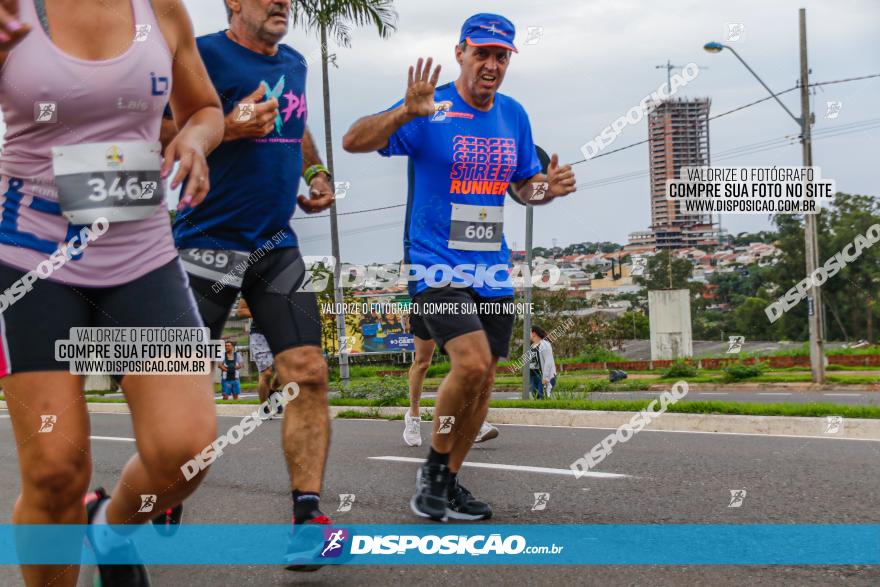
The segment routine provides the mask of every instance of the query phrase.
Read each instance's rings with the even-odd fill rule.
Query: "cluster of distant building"
[[[648,260],[659,253],[657,249],[632,251],[628,246],[614,252],[581,254],[534,256],[533,267],[554,267],[558,272],[555,276],[555,284],[541,288],[550,291],[567,290],[569,297],[591,299],[604,295],[613,296],[641,291],[644,286],[637,284],[634,278],[645,277]],[[760,242],[754,242],[747,245],[720,247],[711,252],[700,248],[688,247],[670,251],[674,257],[689,260],[693,266],[692,281],[708,284],[713,273],[728,273],[740,271],[749,266],[766,266],[774,263],[776,257],[783,253],[774,245]],[[406,295],[406,286],[402,284],[377,290],[373,289],[357,295]],[[511,254],[511,263],[524,263],[526,252],[513,250]],[[545,271],[543,278],[546,283],[551,277],[549,271]]]
[[[535,265],[554,265],[559,268],[561,280],[549,290],[568,290],[571,297],[593,298],[602,295],[616,295],[639,292],[643,287],[634,282],[635,277],[644,276],[649,258],[657,254],[657,250],[645,250],[631,252],[625,247],[618,251],[607,253],[560,255],[534,258]],[[781,251],[772,244],[756,242],[743,246],[731,246],[710,252],[693,246],[670,251],[674,257],[688,260],[694,265],[692,281],[708,284],[711,274],[733,272],[750,265],[764,266],[772,264]],[[512,260],[516,262],[524,259],[525,251],[512,251]]]

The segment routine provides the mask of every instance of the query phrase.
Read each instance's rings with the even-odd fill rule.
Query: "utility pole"
[[[709,42],[704,45],[704,50],[710,53],[717,53],[725,49],[729,50],[759,82],[795,122],[799,125],[803,159],[802,167],[812,167],[811,125],[813,117],[810,111],[809,100],[809,71],[807,55],[806,22],[805,9],[801,8],[799,12],[799,44],[800,72],[799,83],[801,102],[801,117],[795,116],[761,78],[739,55],[733,48],[718,42]],[[818,383],[825,383],[824,330],[825,325],[821,291],[810,279],[810,287],[807,293],[807,303],[812,381]],[[817,232],[818,213],[805,215],[804,237],[805,241],[805,256],[807,275],[811,277],[819,265],[819,250]]]
[[[821,288],[811,284],[807,297],[810,340],[810,350],[812,379],[814,383],[825,383],[824,346],[824,329],[822,295]],[[809,103],[809,70],[808,65],[805,8],[799,8],[800,64],[801,130],[801,139],[803,150],[803,167],[812,167],[812,153],[811,132],[812,116]],[[807,276],[812,276],[819,264],[819,252],[817,232],[817,214],[805,214],[805,251]]]
[[[531,390],[529,354],[531,350],[531,342],[530,338],[531,328],[531,314],[528,310],[532,301],[532,292],[533,278],[532,274],[533,256],[532,246],[533,240],[533,219],[534,207],[530,205],[526,205],[526,262],[528,278],[523,280],[524,292],[524,302],[526,310],[523,314],[523,327],[524,361],[522,369],[523,382],[522,399],[526,400],[530,398]]]

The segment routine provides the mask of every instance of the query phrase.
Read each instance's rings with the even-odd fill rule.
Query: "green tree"
[[[599,250],[603,253],[610,253],[615,252],[623,248],[620,244],[609,242],[602,242],[598,244]]]
[[[772,231],[759,231],[755,233],[741,232],[731,239],[734,246],[746,246],[754,242],[767,243],[769,244],[774,242],[778,236],[776,232]]]
[[[859,339],[877,340],[876,325],[878,318],[877,294],[880,289],[880,246],[863,248],[859,258],[847,264],[838,274],[828,280],[822,287],[827,329],[826,338],[830,340]],[[819,214],[817,219],[821,265],[855,240],[857,236],[864,235],[869,227],[880,222],[880,201],[872,196],[837,193],[830,207]],[[778,215],[774,218],[778,233],[776,244],[784,253],[773,267],[769,300],[775,300],[806,277],[803,220],[802,216]],[[806,340],[808,335],[807,304],[804,300],[779,318],[781,336],[795,340]]]
[[[748,339],[763,340],[776,338],[776,328],[768,320],[764,310],[770,302],[766,299],[754,297],[746,297],[736,305],[733,314],[733,320],[734,332],[728,333],[743,335]]]
[[[676,289],[690,289],[689,280],[693,273],[693,266],[689,260],[680,258],[673,258],[669,251],[663,251],[648,259],[646,270],[647,277],[636,276],[633,280],[637,284],[646,286],[647,290]]]
[[[621,338],[628,339],[648,339],[650,335],[649,319],[646,313],[631,310],[626,312],[615,320],[613,324],[615,331],[620,333]]]

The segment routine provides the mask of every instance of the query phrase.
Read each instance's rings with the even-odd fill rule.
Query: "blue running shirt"
[[[297,239],[289,224],[296,208],[296,201],[302,169],[302,141],[306,125],[307,111],[305,89],[307,65],[302,55],[283,43],[274,57],[256,53],[234,42],[223,31],[197,38],[197,45],[211,80],[221,98],[224,114],[228,114],[239,101],[254,92],[261,82],[268,86],[264,101],[276,96],[280,107],[274,129],[267,136],[257,139],[244,139],[222,143],[207,158],[210,174],[210,190],[204,201],[194,208],[186,208],[178,213],[174,225],[174,235],[177,248],[225,249],[252,252],[270,241],[278,248],[297,247]]]
[[[496,93],[493,106],[488,112],[473,109],[459,95],[453,82],[436,88],[434,101],[443,107],[432,116],[417,118],[399,128],[379,153],[384,156],[405,155],[409,156],[408,193],[404,238],[404,263],[428,267],[426,277],[408,282],[411,297],[433,285],[449,281],[467,285],[483,297],[513,296],[509,273],[509,249],[503,235],[503,207],[508,183],[521,181],[532,177],[541,171],[527,114],[520,104],[506,95]],[[445,265],[448,269],[429,269],[435,265]],[[401,99],[391,109],[403,104]],[[452,269],[464,265],[468,268]]]

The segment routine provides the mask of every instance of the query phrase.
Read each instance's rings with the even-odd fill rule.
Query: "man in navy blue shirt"
[[[409,188],[404,237],[404,262],[410,266],[410,294],[413,298],[413,313],[419,314],[432,339],[450,357],[451,369],[438,390],[431,450],[419,474],[416,493],[409,504],[416,515],[440,521],[448,519],[479,520],[492,517],[491,506],[474,498],[458,481],[457,474],[487,413],[497,360],[507,355],[513,323],[513,290],[509,275],[509,249],[503,235],[503,206],[508,185],[512,186],[520,203],[542,204],[575,191],[575,179],[570,166],[560,166],[554,153],[546,174],[542,173],[526,112],[516,100],[499,93],[514,47],[515,26],[503,16],[480,13],[465,20],[455,54],[461,72],[455,82],[436,87],[441,67],[432,70],[432,58],[410,67],[406,96],[385,111],[356,121],[342,141],[347,152],[379,152],[382,156],[403,155],[409,156]]]
[[[320,160],[306,126],[307,110],[305,89],[307,64],[301,53],[280,42],[289,29],[290,0],[227,0],[228,30],[197,38],[198,49],[223,105],[227,123],[223,142],[209,157],[210,192],[198,207],[182,200],[174,225],[175,240],[204,321],[217,339],[240,290],[257,324],[269,343],[281,387],[295,382],[300,391],[290,409],[284,411],[282,442],[291,482],[294,524],[331,524],[330,520],[318,509],[330,433],[327,403],[327,365],[321,350],[321,322],[315,294],[302,286],[307,273],[290,220],[298,204],[308,214],[328,209],[334,200],[329,173]],[[287,554],[291,570],[314,570],[302,564],[314,559],[307,545],[292,544]],[[310,189],[310,197],[297,196],[301,175]]]

